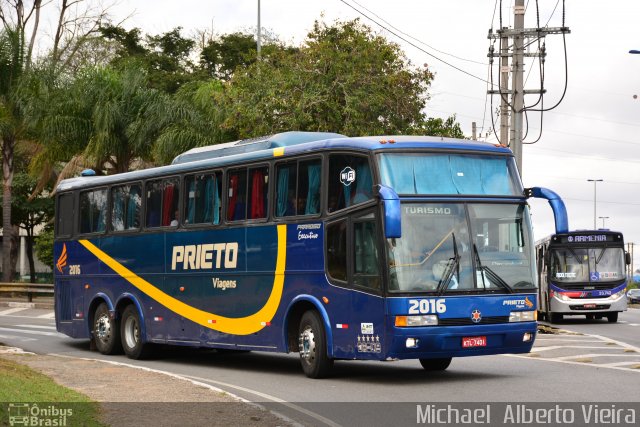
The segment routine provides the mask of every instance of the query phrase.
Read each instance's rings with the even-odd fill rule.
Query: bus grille
[[[591,284],[561,284],[555,285],[564,290],[579,291],[602,290],[614,289],[620,284],[609,284],[593,283]]]
[[[610,305],[599,304],[597,305],[593,305],[589,307],[585,307],[584,305],[571,305],[570,308],[572,310],[600,310],[609,309]]]
[[[486,317],[482,317],[479,323],[474,323],[469,316],[469,318],[453,318],[439,319],[438,324],[440,326],[462,326],[473,325],[494,324],[509,323],[509,316],[488,316]]]

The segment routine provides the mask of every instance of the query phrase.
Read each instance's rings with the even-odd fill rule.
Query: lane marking
[[[48,319],[54,319],[55,317],[55,312],[51,311],[53,312],[41,315],[38,315],[37,318]]]
[[[68,337],[64,334],[63,334],[56,332],[37,331],[21,329],[10,328],[0,327],[0,331],[13,332],[14,332],[37,335],[47,336],[64,337]]]
[[[533,347],[532,351],[534,350],[537,352],[554,350],[561,349],[598,349],[611,350],[615,347],[611,346],[581,346],[571,345],[563,346],[560,345],[556,346]]]
[[[16,325],[12,325],[16,327],[32,328],[39,329],[56,330],[56,327],[54,326],[39,325],[27,324],[20,324]]]
[[[29,309],[25,307],[15,307],[17,308],[12,308],[7,310],[1,311],[0,312],[0,316],[4,316],[15,313],[23,311]]]
[[[11,335],[4,335],[0,334],[0,339],[14,340],[18,340],[22,342],[38,341],[37,340],[36,338],[23,337]]]

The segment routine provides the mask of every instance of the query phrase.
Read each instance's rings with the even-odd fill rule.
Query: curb
[[[0,300],[0,307],[21,308],[43,309],[48,310],[54,310],[54,305],[53,301],[49,302],[28,302],[8,300]]]

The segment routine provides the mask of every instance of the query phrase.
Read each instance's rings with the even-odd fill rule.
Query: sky
[[[525,187],[540,186],[550,188],[562,197],[568,208],[570,229],[594,229],[594,184],[587,179],[603,179],[596,184],[596,217],[604,217],[604,227],[623,232],[626,241],[638,244],[633,266],[640,267],[640,73],[640,55],[629,55],[629,49],[640,49],[640,0],[566,0],[564,19],[571,32],[566,36],[567,76],[565,80],[565,51],[561,34],[546,36],[545,89],[544,105],[547,109],[562,100],[558,107],[543,114],[528,113],[529,129],[525,142],[535,141],[542,129],[540,141],[524,147],[522,176]],[[484,140],[496,143],[496,137],[490,133],[492,114],[490,99],[486,94],[489,71],[487,54],[490,43],[487,35],[490,28],[499,29],[501,14],[503,26],[512,26],[514,0],[396,0],[391,2],[378,0],[261,0],[261,27],[288,42],[298,44],[302,42],[316,19],[331,23],[337,19],[348,20],[358,17],[375,31],[401,46],[414,65],[427,64],[436,75],[431,87],[426,112],[429,117],[447,117],[455,113],[466,135],[471,136],[472,122],[476,122]],[[122,0],[111,12],[116,22],[128,17],[122,25],[126,28],[140,27],[145,33],[159,34],[180,26],[184,35],[193,35],[198,30],[208,30],[220,34],[257,28],[257,0]],[[530,200],[535,238],[540,239],[554,231],[553,215],[546,201]],[[558,27],[562,25],[563,0],[538,0],[540,26]],[[525,62],[526,89],[538,89],[540,84],[537,59],[529,57]],[[525,27],[536,27],[536,1],[526,0]],[[388,28],[383,28],[360,14],[349,4]],[[413,47],[392,33],[399,34],[421,48]],[[536,102],[537,96],[530,95],[524,100],[528,105]],[[497,97],[492,100],[494,112],[500,102]],[[603,219],[596,218],[597,228],[603,227]],[[530,51],[535,52],[538,44],[533,44]]]

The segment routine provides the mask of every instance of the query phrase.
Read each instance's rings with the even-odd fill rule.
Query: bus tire
[[[303,371],[307,377],[316,379],[326,377],[333,366],[333,359],[328,357],[326,336],[324,328],[319,314],[313,310],[309,310],[304,313],[299,324],[299,332],[298,339],[300,359]]]
[[[607,318],[609,323],[616,323],[618,320],[618,312],[612,312],[614,313],[609,313],[607,314]]]
[[[548,316],[547,321],[550,323],[558,323],[562,321],[563,319],[563,314],[557,313],[548,313]]]
[[[111,355],[120,353],[122,349],[117,319],[111,316],[107,305],[103,301],[97,308],[93,317],[92,337],[98,351],[102,354],[107,355]]]
[[[127,356],[132,359],[144,359],[148,354],[149,344],[144,344],[141,329],[141,322],[140,317],[136,308],[134,305],[128,305],[123,312],[121,322],[121,340],[124,351]]]
[[[421,366],[427,371],[442,371],[446,370],[449,366],[453,358],[449,357],[447,358],[427,358],[419,359]]]

